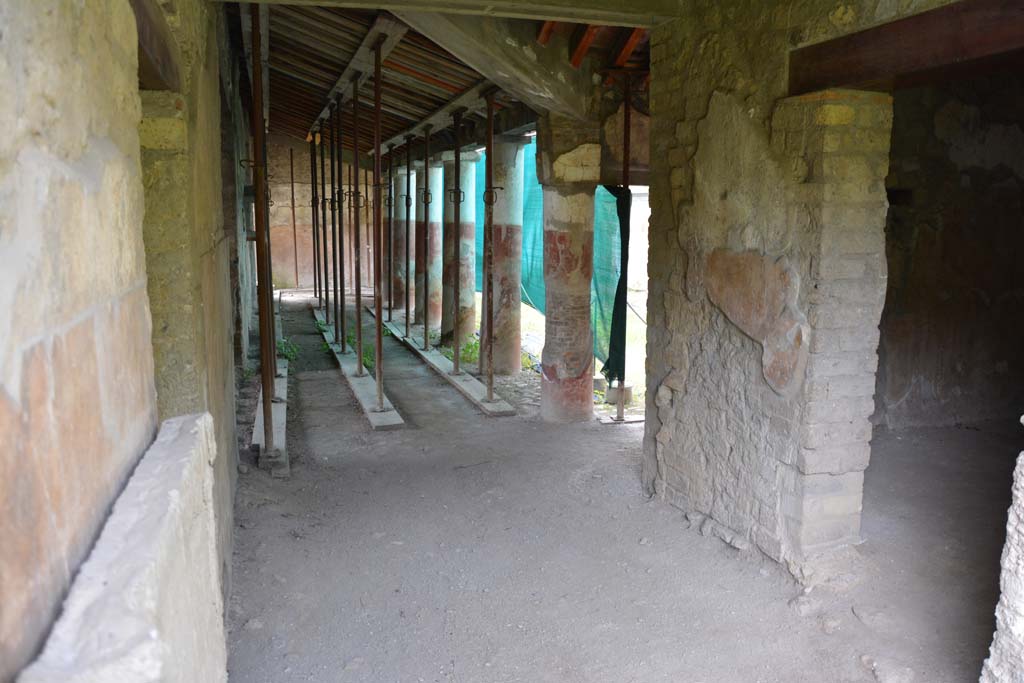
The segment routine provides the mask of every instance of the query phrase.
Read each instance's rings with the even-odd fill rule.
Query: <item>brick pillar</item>
[[[427,180],[427,174],[423,172],[423,162],[413,162],[416,169],[414,202],[415,232],[417,238],[413,243],[415,251],[415,294],[414,323],[422,323],[424,306],[422,285],[426,266],[424,255],[424,244],[422,238],[426,231],[426,217],[423,202],[423,197],[428,185]]]
[[[405,307],[406,288],[408,280],[405,270],[406,264],[405,258],[407,213],[405,197],[406,193],[406,176],[408,171],[406,167],[401,167],[396,170],[394,178],[393,193],[395,204],[395,216],[393,233],[394,249],[394,262],[392,274],[392,285],[394,293],[394,309],[401,309]],[[410,240],[413,236],[410,231]]]
[[[456,233],[456,227],[454,223],[454,205],[450,192],[454,187],[454,161],[451,153],[446,153],[444,156],[443,169],[444,197],[434,198],[442,203],[443,235],[443,253],[441,335],[441,345],[447,345],[451,344],[454,328],[454,268]]]
[[[494,373],[500,375],[516,375],[521,369],[521,294],[522,227],[524,188],[524,138],[496,140],[494,147],[494,185],[505,189],[498,191],[494,211],[493,280],[494,286]]]
[[[429,257],[426,261],[425,269],[429,285],[427,293],[429,297],[428,301],[431,329],[439,331],[441,327],[442,303],[442,220],[444,200],[444,181],[442,164],[432,162],[429,169],[428,184],[432,199],[426,224]]]
[[[542,387],[541,416],[545,421],[554,422],[586,421],[593,417],[593,338],[591,326],[591,286],[593,255],[594,186],[572,186],[564,187],[545,185],[544,190],[544,276],[546,292],[545,341],[542,356]]]
[[[869,459],[879,326],[886,290],[885,222],[888,207],[884,182],[888,169],[892,106],[889,95],[856,91],[832,90],[782,101],[773,118],[773,146],[804,161],[808,175],[795,194],[794,208],[808,212],[812,225],[818,226],[816,253],[812,253],[807,319],[811,329],[795,468],[787,468],[781,502],[786,539],[798,556],[807,557],[827,547],[859,541],[863,477]]]

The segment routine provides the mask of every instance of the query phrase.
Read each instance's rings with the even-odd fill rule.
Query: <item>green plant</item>
[[[321,345],[321,349],[326,352],[331,352],[331,347],[325,340]]]
[[[522,370],[540,371],[538,369],[539,361],[532,355],[528,352],[524,351],[521,354],[521,366]]]
[[[290,361],[294,361],[298,355],[298,347],[293,342],[286,338],[282,338],[278,342],[277,348],[278,352],[278,356],[286,358]]]
[[[323,321],[319,319],[315,319],[315,323],[317,330],[321,333],[328,331],[328,327]]]
[[[362,353],[362,363],[368,372],[373,372],[375,367],[375,352],[373,344],[367,344],[365,338]],[[356,346],[356,341],[354,333],[349,333],[346,338],[348,348],[354,350]]]

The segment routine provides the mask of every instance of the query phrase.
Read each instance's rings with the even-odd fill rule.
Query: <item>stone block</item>
[[[852,124],[855,120],[857,115],[856,110],[851,106],[844,104],[822,104],[814,113],[814,124],[824,126],[843,126]]]
[[[820,423],[804,424],[801,430],[801,447],[812,449],[849,444],[864,443],[870,441],[872,434],[871,424],[865,419],[858,419],[850,422],[840,423]]]
[[[870,445],[867,441],[860,443],[825,447],[814,449],[801,448],[797,460],[797,467],[803,474],[839,474],[866,470],[870,457]]]
[[[19,675],[18,683],[81,683],[104,680],[171,683],[226,681],[226,649],[213,508],[213,475],[209,464],[216,458],[212,417],[207,415],[178,417],[165,422],[154,444],[145,454],[116,502],[90,555],[75,578],[61,613],[39,658]]]

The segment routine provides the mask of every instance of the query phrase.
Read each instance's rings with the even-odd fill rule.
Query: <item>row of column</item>
[[[477,153],[462,153],[460,174],[462,198],[460,225],[454,226],[454,161],[451,151],[424,167],[423,161],[395,169],[391,194],[394,199],[392,298],[395,310],[405,309],[407,292],[415,324],[422,324],[424,307],[428,305],[431,330],[440,333],[441,345],[452,346],[457,329],[460,344],[465,343],[478,327],[475,312],[476,270],[476,197],[485,190],[476,186]],[[546,294],[545,344],[542,356],[542,419],[561,422],[591,419],[593,412],[593,340],[591,322],[591,283],[593,268],[594,184],[568,183],[544,186],[544,271]],[[521,369],[521,309],[522,225],[524,190],[524,144],[522,140],[498,140],[494,144],[494,184],[498,189],[494,206],[493,254],[494,318],[494,372],[498,375],[514,375]],[[459,258],[460,295],[457,307],[455,301],[455,258]],[[428,216],[422,195],[428,190],[432,198]],[[406,273],[406,236],[412,277]],[[429,302],[423,300],[423,284],[426,277]],[[485,346],[481,352],[482,368],[487,363]],[[422,250],[429,244],[429,263]]]

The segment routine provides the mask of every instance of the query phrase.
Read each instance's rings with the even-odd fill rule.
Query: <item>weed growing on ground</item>
[[[278,342],[277,348],[279,357],[283,357],[289,360],[290,362],[295,360],[298,355],[298,347],[290,340],[286,338],[282,338]]]

